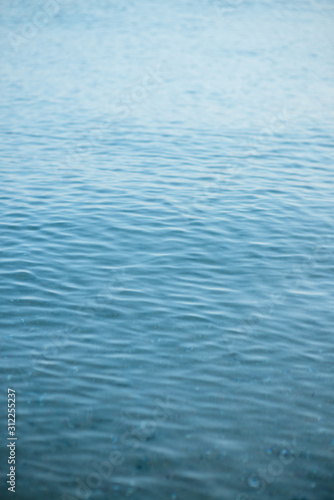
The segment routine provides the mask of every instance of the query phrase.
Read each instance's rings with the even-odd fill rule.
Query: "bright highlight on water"
[[[40,3],[4,0],[1,5],[1,195],[1,292],[0,308],[1,338],[1,499],[32,500],[332,500],[334,491],[333,290],[333,42],[334,5],[328,0],[287,1],[153,0],[44,1]]]

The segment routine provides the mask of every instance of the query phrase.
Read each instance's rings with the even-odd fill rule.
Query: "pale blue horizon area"
[[[309,1],[147,0],[111,1],[44,0],[40,3],[3,0],[0,9],[1,104],[0,189],[1,289],[0,293],[1,359],[0,437],[1,499],[13,498],[7,487],[7,387],[16,390],[17,441],[16,500],[328,500],[334,499],[333,362],[334,287],[333,82],[334,5],[330,0]]]

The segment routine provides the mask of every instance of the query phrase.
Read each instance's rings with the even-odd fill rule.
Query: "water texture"
[[[1,340],[1,498],[13,498],[7,490],[7,386],[17,393],[17,500],[105,500],[109,499],[152,500],[331,500],[334,496],[334,405],[333,382],[334,266],[333,79],[334,5],[332,1],[215,0],[44,1],[1,0],[1,190],[0,197],[1,279],[0,306]]]

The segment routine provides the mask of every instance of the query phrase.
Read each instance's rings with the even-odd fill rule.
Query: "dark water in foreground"
[[[334,498],[333,289],[334,252],[333,215],[333,6],[332,2],[244,1],[85,1],[33,2],[1,1],[1,112],[1,304],[1,498],[13,498],[6,490],[7,458],[6,387],[17,390],[17,499],[246,500],[329,500]]]

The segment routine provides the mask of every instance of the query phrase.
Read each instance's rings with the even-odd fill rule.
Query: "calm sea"
[[[167,0],[163,2],[148,0],[44,0],[40,2],[2,0],[0,9],[1,79],[1,191],[0,195],[1,283],[0,306],[1,338],[1,498],[13,498],[8,490],[7,387],[16,390],[16,499],[23,500],[331,500],[334,496],[334,395],[333,391],[334,257],[333,87],[334,7],[332,0]]]

